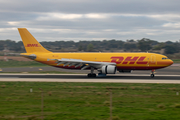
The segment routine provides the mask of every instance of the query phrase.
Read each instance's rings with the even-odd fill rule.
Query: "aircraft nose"
[[[171,59],[168,63],[169,66],[173,64],[174,63]]]

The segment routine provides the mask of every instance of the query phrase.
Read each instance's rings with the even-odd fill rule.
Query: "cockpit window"
[[[170,58],[167,58],[163,57],[162,60],[165,60]]]

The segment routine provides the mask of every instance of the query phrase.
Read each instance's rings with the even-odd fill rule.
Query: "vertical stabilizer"
[[[41,52],[42,53],[49,53],[51,52],[47,50],[36,40],[26,28],[18,28],[18,30],[22,39],[23,43],[27,53]]]

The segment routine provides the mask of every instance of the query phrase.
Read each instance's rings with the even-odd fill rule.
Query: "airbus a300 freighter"
[[[26,53],[21,53],[21,56],[23,56],[36,61],[42,63],[52,66],[61,68],[72,69],[88,70],[92,71],[86,76],[91,77],[97,77],[93,70],[97,70],[99,73],[99,75],[114,74],[118,71],[123,73],[124,72],[130,72],[133,70],[151,70],[151,77],[154,77],[154,71],[157,69],[163,68],[169,66],[173,64],[173,61],[168,58],[165,56],[160,54],[150,53],[84,53],[54,53],[49,51],[42,46],[31,34],[26,28],[18,28],[21,37],[25,48],[26,49]]]

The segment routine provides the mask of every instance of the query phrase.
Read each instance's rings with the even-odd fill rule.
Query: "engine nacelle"
[[[107,66],[102,66],[102,68],[101,69],[103,74],[115,74],[117,69],[116,66],[110,65],[105,65]]]

